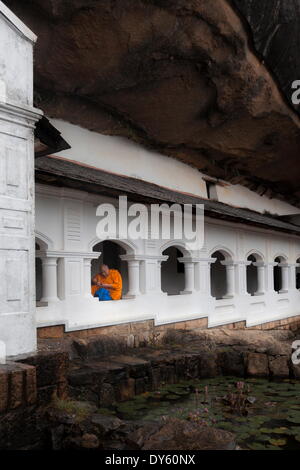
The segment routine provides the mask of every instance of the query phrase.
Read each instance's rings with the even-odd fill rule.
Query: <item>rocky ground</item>
[[[121,420],[114,416],[105,416],[101,410],[113,403],[131,399],[138,394],[157,389],[162,384],[175,383],[183,379],[191,379],[229,375],[244,377],[300,377],[300,369],[291,363],[291,346],[296,334],[286,331],[261,331],[214,329],[201,331],[196,334],[190,331],[170,330],[164,338],[163,343],[141,348],[129,349],[115,339],[98,336],[88,340],[59,341],[44,341],[39,344],[41,349],[61,348],[70,352],[71,360],[68,376],[70,400],[55,400],[47,412],[51,430],[50,440],[52,448],[109,449],[174,449],[178,450],[211,449],[235,449],[234,436],[228,432],[212,428],[202,427],[195,423],[173,418],[168,418],[159,422],[145,422]]]
[[[165,387],[180,395],[177,389],[187,383],[195,384],[200,379],[214,380],[220,376],[282,378],[300,378],[300,368],[291,362],[291,345],[298,335],[286,330],[275,331],[218,329],[193,331],[172,329],[168,331],[160,342],[156,341],[142,347],[130,348],[121,337],[94,336],[88,339],[40,340],[38,352],[28,357],[21,357],[1,368],[0,377],[0,449],[70,448],[83,449],[220,449],[235,448],[234,436],[225,431],[187,421],[179,416],[152,422],[132,421],[125,413],[122,420],[111,414],[113,407],[121,408],[144,396],[153,396],[157,390]]]
[[[113,416],[106,416],[84,402],[60,402],[53,405],[47,413],[51,429],[50,443],[54,450],[68,449],[129,450],[232,450],[236,448],[234,435],[229,432],[217,429],[199,426],[199,424],[175,418],[166,418],[158,422],[145,422],[121,420]]]

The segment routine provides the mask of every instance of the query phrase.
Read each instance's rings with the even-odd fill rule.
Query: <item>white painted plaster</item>
[[[60,120],[52,119],[53,125],[60,131],[67,142],[71,145],[71,149],[60,152],[58,156],[92,166],[110,172],[136,178],[163,186],[181,192],[207,198],[207,189],[203,174],[196,169],[177,160],[145,149],[125,138],[113,136],[106,136]],[[273,214],[284,215],[300,213],[300,209],[294,207],[289,204],[276,199],[270,199],[265,196],[261,196],[245,187],[238,185],[218,185],[210,192],[216,195],[218,200],[231,205],[254,210],[261,213],[268,212]]]
[[[98,204],[109,199],[79,191],[37,185],[36,230],[43,240],[48,239],[52,250],[48,256],[56,256],[63,267],[62,282],[58,281],[60,293],[58,301],[49,301],[47,306],[37,308],[37,320],[39,326],[65,324],[67,331],[92,327],[152,319],[158,324],[164,324],[198,318],[208,317],[209,327],[245,320],[248,326],[289,317],[300,314],[300,294],[291,278],[296,275],[296,264],[300,251],[300,241],[298,237],[269,230],[207,218],[205,222],[205,246],[201,252],[190,252],[184,242],[173,244],[184,251],[182,259],[186,265],[185,286],[180,295],[169,295],[161,290],[161,266],[168,258],[162,255],[165,249],[170,243],[163,240],[135,240],[131,242],[124,240],[121,243],[127,254],[121,258],[128,263],[129,275],[129,292],[133,298],[101,303],[97,299],[87,296],[87,273],[88,265],[84,260],[92,256],[92,248],[98,241],[95,235],[97,221],[96,208]],[[216,251],[222,251],[225,257],[224,266],[228,272],[226,280],[228,298],[217,300],[211,295],[210,284],[210,265],[216,260],[211,258]],[[261,291],[258,296],[248,294],[246,290],[246,272],[248,255],[256,253],[264,272],[260,276]],[[280,254],[290,268],[285,273],[285,292],[277,294],[272,287],[274,261]],[[72,223],[77,220],[78,231],[76,245],[71,250],[68,240],[68,208],[73,208],[77,206],[77,213],[72,212]],[[170,271],[171,265],[168,272],[170,287],[177,277]],[[45,213],[49,213],[49,218],[45,217]],[[69,246],[68,252],[63,246]],[[118,201],[111,199],[114,204]]]
[[[34,350],[36,346],[35,309],[34,248],[34,164],[33,131],[35,122],[40,118],[41,113],[32,107],[32,94],[33,84],[32,80],[33,46],[34,35],[0,2],[0,78],[1,84],[0,111],[0,279],[0,341],[5,344],[6,352],[8,356],[30,352]]]

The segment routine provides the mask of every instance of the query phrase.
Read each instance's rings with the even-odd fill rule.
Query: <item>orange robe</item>
[[[118,270],[112,269],[109,270],[109,274],[106,278],[100,274],[96,274],[95,278],[97,282],[101,282],[105,284],[110,284],[113,286],[110,288],[106,288],[109,290],[112,300],[117,300],[121,299],[122,293],[122,279],[121,275]],[[93,297],[97,290],[102,288],[96,285],[92,285],[91,290]]]

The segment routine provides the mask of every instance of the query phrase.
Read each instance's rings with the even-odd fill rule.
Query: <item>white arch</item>
[[[166,242],[164,245],[160,246],[159,250],[161,255],[162,255],[163,252],[169,248],[173,247],[178,249],[182,252],[183,256],[187,256],[191,257],[192,255],[191,251],[190,251],[186,248],[186,244],[184,242],[173,240]]]
[[[52,250],[54,245],[53,241],[48,237],[42,233],[38,231],[35,231],[35,235],[36,241],[40,246],[41,250]]]
[[[288,255],[285,255],[285,254],[281,252],[279,253],[274,256],[273,255],[273,260],[274,262],[276,258],[280,258],[282,260],[279,262],[288,262]]]
[[[103,242],[108,241],[115,243],[122,247],[126,252],[126,254],[136,254],[137,252],[137,248],[135,244],[131,241],[127,240],[111,239],[107,238],[103,239],[98,239],[100,238],[96,237],[89,244],[89,251],[93,251],[93,248],[98,244]]]
[[[258,259],[256,258],[257,263],[258,262],[262,262],[265,261],[265,257],[259,250],[253,249],[252,248],[245,256],[245,261],[247,261],[248,257],[251,256],[258,257]]]
[[[222,245],[219,245],[213,248],[210,252],[209,257],[212,257],[215,252],[220,252],[224,256],[226,261],[230,261],[234,260],[234,255],[232,251],[228,248]]]

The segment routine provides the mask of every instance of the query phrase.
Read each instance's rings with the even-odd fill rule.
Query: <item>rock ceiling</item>
[[[296,204],[300,205],[300,166],[298,160],[300,145],[300,117],[289,101],[291,81],[300,79],[300,66],[295,47],[299,44],[300,0],[287,1],[281,0],[135,0],[16,0],[4,1],[39,37],[35,54],[35,71],[36,103],[48,116],[64,119],[102,134],[123,135],[145,146],[193,165],[209,175],[236,183],[240,182],[259,192],[271,195],[276,193]]]

